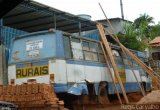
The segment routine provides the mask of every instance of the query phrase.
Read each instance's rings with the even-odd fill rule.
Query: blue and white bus
[[[74,36],[68,33],[65,33],[61,31],[53,30],[44,31],[31,33],[21,36],[14,40],[12,47],[10,56],[9,60],[8,73],[8,80],[9,84],[22,84],[26,82],[31,79],[35,79],[39,83],[54,84],[54,89],[56,93],[67,93],[77,95],[87,95],[94,91],[95,95],[99,95],[101,90],[102,83],[105,83],[105,89],[107,92],[107,94],[115,94],[115,90],[107,68],[102,50],[100,45],[100,41],[78,36]],[[127,59],[125,55],[124,55],[119,47],[115,45],[111,45],[112,51],[116,61],[118,70],[124,86],[125,90],[127,93],[140,91],[138,84],[134,76],[133,71],[136,75],[140,83],[142,83],[146,91],[148,91],[151,89],[151,85],[150,78],[146,74],[140,67],[138,64],[131,59]],[[144,53],[136,51],[132,51],[143,61],[145,62],[147,58]],[[131,69],[129,65],[127,60],[130,60],[133,68]],[[117,88],[121,94],[121,91],[119,86],[117,83]],[[93,85],[88,87],[88,84]],[[92,87],[92,89],[89,88]]]

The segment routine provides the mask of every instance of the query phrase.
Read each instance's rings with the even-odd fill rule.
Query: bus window
[[[124,65],[123,60],[122,62],[122,57],[118,56],[114,57],[115,60],[117,65]]]
[[[103,53],[102,49],[99,43],[98,49],[98,53],[104,54]]]
[[[132,63],[133,67],[138,67],[138,65],[136,61],[132,60]]]
[[[105,59],[103,54],[100,53],[99,56],[99,62],[105,63]]]
[[[85,60],[96,61],[98,61],[98,57],[97,53],[90,52],[86,51],[84,51]]]
[[[104,63],[105,63],[105,60],[103,52],[101,47],[99,43],[98,48],[99,60],[99,62]]]
[[[91,61],[92,60],[92,56],[91,52],[84,51],[84,54],[85,60],[90,60]]]
[[[84,56],[85,60],[94,61],[98,61],[98,52],[97,51],[98,47],[98,43],[84,41],[82,43]]]
[[[82,41],[84,42],[82,42],[83,48],[83,50],[88,50],[89,52],[89,42]]]
[[[116,50],[112,50],[112,55],[117,57],[120,56],[119,52]]]
[[[91,42],[89,43],[90,49],[92,52],[97,52],[98,46],[98,44],[96,43]]]
[[[123,60],[122,62],[122,57],[120,55],[118,50],[114,50],[113,48],[112,52],[112,56],[113,55],[117,65],[124,65]]]
[[[123,60],[125,66],[126,64],[126,66],[129,65],[128,61],[125,57]]]
[[[93,61],[98,61],[98,54],[96,53],[92,53],[93,59]]]
[[[80,40],[81,39],[75,38],[71,38],[71,44],[73,56],[73,58],[79,60],[83,60],[84,59],[83,56],[82,46]]]
[[[98,43],[90,42],[89,44],[90,50],[92,53],[91,52],[92,56],[92,60],[94,61],[98,61],[98,52],[97,51],[98,47]]]
[[[127,58],[125,58],[123,59],[124,65],[134,67],[138,67],[137,61],[136,63],[133,59]]]
[[[69,37],[65,36],[63,38],[64,44],[65,58],[69,59],[72,58],[71,50],[70,39]]]
[[[80,43],[80,39],[74,38],[72,36],[71,41],[73,42]]]
[[[82,44],[84,56],[85,60],[92,60],[92,56],[90,51],[89,53],[90,49],[89,46],[89,42],[83,41]]]

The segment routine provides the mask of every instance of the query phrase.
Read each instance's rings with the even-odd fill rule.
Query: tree
[[[146,28],[152,23],[154,23],[153,18],[154,17],[151,17],[145,13],[146,14],[140,14],[140,18],[139,16],[138,18],[134,20],[134,24],[135,28],[138,28],[143,25],[143,27],[147,27]]]
[[[139,39],[138,39],[137,35],[137,31],[136,31],[133,23],[131,24],[132,23],[128,23],[124,24],[124,33],[126,34],[121,35],[123,34],[118,34],[120,40],[122,44],[126,46],[126,47],[130,49],[137,50],[141,51],[145,49],[146,45],[147,44],[145,44]]]
[[[154,25],[150,27],[150,38],[153,39],[158,36],[160,36],[160,23],[156,24],[158,25]]]
[[[151,26],[151,24],[154,24],[153,17],[148,16],[150,15],[145,14],[141,14],[137,19],[135,19],[133,23],[127,23],[124,25],[124,29],[125,33],[122,37],[122,35],[118,35],[121,37],[119,37],[122,43],[122,44],[131,49],[142,51],[147,47],[148,47],[148,41],[154,36],[159,34],[160,36],[160,25],[155,26]]]
[[[146,14],[141,14],[140,17],[139,17],[133,21],[135,22],[133,23],[135,28],[137,31],[137,32],[139,39],[143,39],[151,37],[150,34],[150,29],[151,31],[150,25],[153,24],[154,24],[153,17],[151,17],[145,13]]]

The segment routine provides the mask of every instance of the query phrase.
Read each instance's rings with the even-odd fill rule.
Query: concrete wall
[[[128,22],[126,21],[118,18],[116,19],[111,19],[109,20],[114,30],[114,34],[121,33],[125,34],[124,33],[124,30],[123,30],[125,22],[126,23]],[[113,34],[113,33],[110,26],[107,22],[106,20],[102,21],[99,22],[103,23],[108,26],[107,29],[109,32]]]
[[[106,20],[103,20],[97,21],[105,25],[106,27],[107,25],[106,29],[112,34],[119,34],[117,33],[125,34],[124,29],[125,24],[128,23],[132,23],[130,21],[124,20],[120,18],[116,18],[112,19],[109,19],[110,22],[113,28],[113,33],[111,27],[110,26]],[[99,33],[97,29],[93,30],[87,31],[86,32],[82,32],[81,35],[95,40],[100,40],[100,38]],[[110,35],[107,33],[106,31],[106,35]]]

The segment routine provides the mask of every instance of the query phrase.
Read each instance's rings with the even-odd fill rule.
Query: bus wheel
[[[108,97],[107,86],[107,82],[102,82],[99,84],[98,95],[98,100],[100,104],[109,104],[110,102]]]

